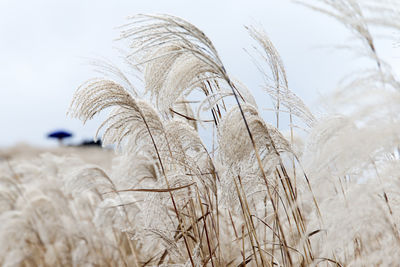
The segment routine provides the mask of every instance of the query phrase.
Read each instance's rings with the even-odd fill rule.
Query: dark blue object
[[[60,130],[59,131],[55,131],[48,134],[47,137],[50,138],[56,138],[61,144],[62,142],[62,140],[66,138],[74,136],[73,135],[73,134],[66,131]]]

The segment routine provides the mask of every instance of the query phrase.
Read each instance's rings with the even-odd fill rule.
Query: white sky
[[[335,52],[325,46],[340,44],[349,37],[348,32],[344,27],[332,19],[295,4],[288,0],[180,1],[94,0],[90,1],[74,0],[40,0],[34,1],[24,0],[0,0],[0,146],[9,146],[22,141],[38,145],[52,145],[52,141],[44,138],[48,132],[61,128],[73,131],[76,141],[93,136],[100,120],[98,119],[83,126],[80,121],[66,117],[66,112],[76,88],[86,80],[96,76],[92,67],[87,64],[87,58],[106,58],[112,61],[119,55],[113,48],[119,45],[114,40],[119,34],[115,27],[123,24],[127,16],[139,13],[167,13],[181,17],[193,23],[205,32],[214,43],[230,74],[245,83],[257,97],[260,108],[270,106],[269,97],[260,89],[261,79],[243,48],[249,48],[253,43],[242,25],[261,24],[264,28],[280,53],[288,72],[289,83],[292,90],[305,100],[306,104],[314,106],[320,95],[332,90],[343,75],[350,69],[353,59],[341,51]],[[395,65],[399,63],[392,49],[385,52]]]

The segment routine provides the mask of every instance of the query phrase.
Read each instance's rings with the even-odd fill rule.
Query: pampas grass
[[[105,145],[113,144],[118,152],[109,170],[97,165],[89,165],[75,158],[44,155],[30,162],[22,160],[2,165],[1,190],[0,264],[6,266],[285,266],[393,266],[400,260],[399,205],[398,94],[399,84],[389,64],[380,58],[370,28],[377,25],[398,29],[397,21],[386,20],[383,14],[398,14],[398,5],[389,1],[377,5],[374,1],[316,1],[305,5],[335,18],[351,30],[363,45],[363,54],[372,61],[370,68],[348,78],[332,97],[334,105],[349,107],[345,112],[317,117],[291,89],[282,59],[263,29],[246,27],[255,44],[251,54],[265,82],[263,88],[272,100],[277,125],[264,121],[254,98],[244,84],[231,78],[211,40],[199,29],[183,19],[168,15],[139,15],[129,18],[127,24],[121,27],[121,40],[128,44],[127,64],[134,73],[131,77],[121,69],[107,62],[96,62],[103,77],[88,80],[75,92],[68,114],[85,122],[101,112],[110,112],[97,131]],[[204,142],[197,130],[204,127],[214,137],[211,144]],[[374,12],[377,7],[386,12]]]

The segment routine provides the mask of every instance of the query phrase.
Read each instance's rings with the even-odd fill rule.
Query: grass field
[[[255,45],[250,52],[265,81],[265,97],[272,100],[272,107],[258,107],[250,89],[232,77],[218,55],[218,50],[202,31],[185,20],[169,15],[135,15],[121,29],[121,44],[125,51],[126,66],[118,67],[102,61],[96,63],[102,76],[85,81],[75,94],[67,115],[86,122],[102,111],[109,114],[97,132],[105,145],[114,145],[115,151],[96,148],[65,147],[42,149],[22,145],[0,151],[0,264],[8,266],[396,266],[400,260],[400,193],[399,111],[400,83],[392,66],[381,58],[371,30],[378,27],[394,31],[400,29],[399,5],[393,1],[313,1],[309,7],[336,19],[351,31],[359,45],[352,50],[371,64],[349,75],[327,101],[336,112],[315,116],[291,88],[281,57],[263,29],[250,26],[246,28]],[[266,122],[258,110],[270,109],[275,120]]]

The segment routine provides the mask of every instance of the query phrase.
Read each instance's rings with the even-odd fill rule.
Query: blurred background
[[[57,139],[51,140],[46,136],[56,130],[65,130],[73,134],[68,143],[77,143],[91,139],[104,116],[88,122],[84,127],[80,121],[67,117],[66,113],[74,92],[82,82],[97,76],[89,62],[94,59],[106,59],[118,64],[120,55],[115,47],[121,47],[115,39],[120,35],[117,27],[125,23],[127,16],[139,13],[167,13],[181,17],[191,22],[205,32],[214,43],[229,73],[244,83],[256,97],[260,108],[271,107],[269,97],[261,88],[262,82],[261,77],[244,48],[249,49],[254,44],[243,26],[250,24],[263,27],[279,52],[285,64],[291,89],[302,98],[312,111],[318,114],[323,112],[322,96],[332,91],[343,76],[357,66],[367,63],[357,59],[354,54],[344,50],[336,50],[334,46],[348,43],[350,36],[347,29],[330,17],[317,13],[289,0],[229,1],[177,1],[149,1],[121,0],[115,1],[99,0],[95,1],[61,0],[56,1],[44,0],[30,1],[12,0],[0,0],[0,147],[10,147],[22,142],[36,146],[44,147],[57,145]],[[397,72],[400,67],[400,54],[397,43],[382,40],[377,43],[384,55],[380,55],[395,66]]]

